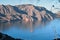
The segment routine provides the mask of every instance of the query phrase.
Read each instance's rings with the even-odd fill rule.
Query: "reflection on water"
[[[59,27],[60,29],[60,24],[59,26],[60,22],[59,20],[60,20],[60,19],[55,19],[55,20],[50,21],[52,22],[38,22],[40,21],[32,22],[23,22],[25,21],[21,22],[13,22],[1,23],[0,21],[0,32],[7,34],[15,38],[21,38],[27,40],[53,40],[55,37],[54,28],[55,28],[57,33],[60,34],[59,30],[60,31]],[[58,37],[59,37],[59,36],[58,35]]]
[[[2,31],[6,29],[8,29],[13,26],[15,26],[19,27],[23,29],[28,29],[29,27],[31,32],[32,32],[34,28],[35,27],[39,25],[44,25],[46,24],[43,22],[38,21],[34,22],[28,22],[22,21],[24,22],[10,22],[4,23],[0,22],[0,31]],[[42,26],[40,26],[40,27],[41,27]]]

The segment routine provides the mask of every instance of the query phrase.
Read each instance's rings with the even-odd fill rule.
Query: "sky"
[[[59,11],[60,10],[60,3],[59,4],[58,0],[1,0],[0,2],[0,6],[2,4],[6,5],[10,4],[8,5],[15,5],[28,4],[32,4],[38,6],[42,6],[46,8],[51,11],[52,10],[54,12]],[[52,5],[56,5],[54,6],[56,7],[51,9]],[[59,8],[59,9],[54,9],[57,8]]]

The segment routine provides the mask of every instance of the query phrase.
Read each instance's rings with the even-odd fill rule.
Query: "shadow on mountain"
[[[0,13],[0,17],[6,17],[6,15]]]
[[[56,18],[56,15],[58,15],[50,11],[46,10],[46,14],[50,14],[53,18]]]
[[[35,8],[36,9],[40,11],[46,10],[46,8],[42,7],[34,6]]]
[[[19,9],[15,6],[13,6],[13,9],[17,12],[23,14],[28,14],[24,11]]]

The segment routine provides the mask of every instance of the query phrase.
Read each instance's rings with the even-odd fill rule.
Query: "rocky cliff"
[[[45,21],[49,20],[47,21],[53,20],[56,16],[56,14],[52,13],[52,12],[47,10],[46,8],[38,6],[36,6],[29,4],[25,4],[27,5],[14,5],[16,6],[8,5],[0,5],[0,22],[11,21],[17,21],[15,20],[20,21],[27,21],[25,22],[32,21],[37,21],[35,20],[41,21]]]
[[[57,14],[57,18],[60,18],[60,11],[59,11],[55,14]]]

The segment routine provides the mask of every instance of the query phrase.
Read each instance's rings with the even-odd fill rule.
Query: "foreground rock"
[[[60,40],[60,38],[56,38],[58,39],[53,39],[56,40]]]
[[[0,40],[23,40],[21,39],[16,39],[9,36],[5,34],[0,33]]]
[[[0,22],[4,22],[13,21],[27,21],[25,22],[32,21],[37,21],[35,20],[42,21],[48,21],[53,20],[56,16],[56,14],[55,14],[43,7],[36,6],[29,4],[25,4],[27,5],[17,5],[13,6],[9,5],[0,5]]]

